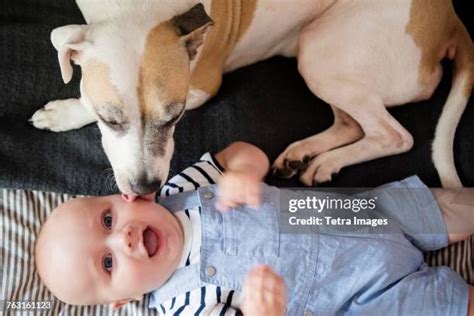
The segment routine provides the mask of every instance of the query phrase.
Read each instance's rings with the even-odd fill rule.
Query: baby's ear
[[[131,298],[125,299],[120,300],[110,303],[110,307],[113,309],[118,309],[127,304],[130,302],[135,300],[140,301],[143,299],[143,295],[142,295]]]
[[[131,299],[124,299],[122,300],[116,301],[109,304],[112,309],[118,309],[127,304],[131,301],[133,300]]]

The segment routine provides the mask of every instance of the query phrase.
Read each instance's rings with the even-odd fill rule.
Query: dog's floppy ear
[[[58,59],[61,71],[62,78],[65,84],[67,83],[72,79],[73,69],[70,62],[72,60],[80,64],[80,57],[82,52],[90,43],[86,41],[85,36],[87,29],[87,25],[67,25],[54,29],[51,33],[51,42],[58,52]]]
[[[207,32],[209,27],[215,23],[207,14],[202,3],[198,3],[186,12],[180,15],[173,17],[171,21],[177,32],[182,38],[183,42],[187,49],[191,61],[197,53],[197,49],[201,46],[204,40],[204,37]]]

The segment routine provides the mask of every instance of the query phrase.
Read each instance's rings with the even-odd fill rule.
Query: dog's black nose
[[[157,180],[150,181],[144,178],[140,179],[139,179],[135,182],[130,181],[130,185],[131,189],[135,194],[140,195],[146,195],[152,193],[153,193],[159,190],[161,186],[161,180],[157,179]]]

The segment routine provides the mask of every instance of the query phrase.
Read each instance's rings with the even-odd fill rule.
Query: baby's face
[[[38,270],[45,284],[59,299],[72,304],[95,304],[110,303],[130,299],[141,299],[143,294],[159,287],[168,279],[175,270],[182,254],[183,242],[183,232],[177,219],[168,211],[154,202],[141,199],[131,203],[124,202],[119,195],[114,196],[74,199],[60,206],[51,214],[38,239],[36,256]]]

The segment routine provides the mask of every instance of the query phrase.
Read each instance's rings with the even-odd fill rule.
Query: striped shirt
[[[241,299],[241,293],[228,288],[221,287],[209,284],[205,286],[185,293],[161,304],[157,308],[160,315],[226,315],[241,315],[240,311],[234,307],[238,306]],[[222,175],[223,170],[214,157],[210,153],[206,153],[201,157],[199,161],[170,179],[162,188],[160,192],[160,196],[167,196],[186,191],[195,190],[200,187],[215,184],[216,180]],[[201,232],[201,208],[186,209],[182,212],[177,212],[176,216],[181,223],[184,231],[185,240],[182,258],[178,268],[200,262]]]

